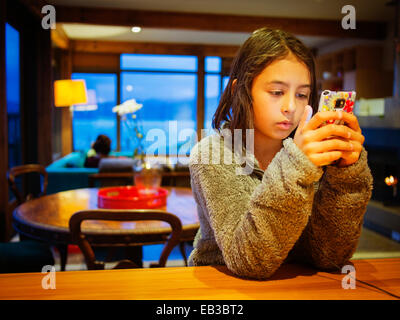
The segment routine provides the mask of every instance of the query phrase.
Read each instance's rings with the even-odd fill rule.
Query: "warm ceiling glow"
[[[135,33],[139,33],[141,31],[141,27],[135,26],[136,27],[132,27],[131,31]]]

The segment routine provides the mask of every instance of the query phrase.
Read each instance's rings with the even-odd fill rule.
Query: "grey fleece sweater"
[[[360,158],[355,164],[344,168],[329,166],[322,168],[315,166],[290,138],[283,141],[283,147],[276,155],[265,171],[260,169],[258,161],[250,151],[244,157],[253,170],[251,174],[237,174],[245,165],[229,145],[225,144],[223,135],[215,133],[199,141],[192,149],[189,163],[192,190],[197,204],[200,226],[194,242],[194,249],[189,258],[189,265],[225,265],[238,276],[261,279],[269,278],[280,266],[283,262],[294,261],[309,263],[320,269],[330,270],[343,265],[351,258],[357,247],[365,211],[372,192],[372,178],[367,162],[367,153],[363,147]],[[234,161],[224,161],[225,156],[231,156]]]

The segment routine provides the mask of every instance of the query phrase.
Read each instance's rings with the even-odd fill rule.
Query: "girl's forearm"
[[[361,231],[364,216],[368,202],[371,196],[373,179],[367,163],[367,152],[363,150],[358,162],[346,168],[338,168],[331,166],[327,167],[326,171],[321,181],[320,187],[315,196],[313,211],[310,222],[305,231],[302,242],[305,246],[302,250],[308,252],[314,265],[321,268],[328,269],[336,269],[343,266],[352,256],[356,250]]]

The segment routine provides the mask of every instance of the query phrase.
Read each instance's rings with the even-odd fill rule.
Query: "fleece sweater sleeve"
[[[363,220],[367,205],[372,193],[373,178],[367,163],[367,153],[363,147],[358,161],[350,166],[341,168],[334,166],[327,166],[315,196],[313,209],[309,224],[306,227],[303,234],[294,248],[294,255],[301,256],[307,262],[311,263],[320,269],[332,270],[345,265],[357,249],[358,242],[361,232]]]
[[[272,275],[284,261],[292,248],[299,238],[307,224],[312,211],[312,205],[315,192],[314,183],[321,178],[323,171],[310,162],[290,138],[284,141],[284,146],[276,155],[264,173],[261,183],[252,190],[247,190],[242,180],[243,176],[237,175],[235,169],[238,164],[202,164],[199,149],[193,148],[190,159],[189,169],[191,173],[192,187],[201,206],[205,206],[201,210],[207,213],[207,219],[214,233],[216,241],[222,253],[225,264],[231,271],[240,276],[253,278],[264,279]]]

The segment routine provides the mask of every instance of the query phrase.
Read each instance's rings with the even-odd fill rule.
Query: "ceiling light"
[[[135,33],[139,33],[141,31],[141,27],[135,26],[136,27],[132,27],[131,31]]]

